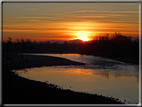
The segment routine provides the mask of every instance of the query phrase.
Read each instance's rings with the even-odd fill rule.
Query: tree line
[[[107,57],[112,58],[132,58],[138,60],[139,58],[139,39],[132,40],[132,37],[125,36],[119,33],[116,33],[111,36],[109,36],[109,34],[102,36],[95,36],[94,40],[87,42],[83,42],[83,41],[79,43],[71,43],[65,42],[61,44],[62,43],[50,43],[49,41],[45,42],[39,42],[33,41],[33,42],[29,39],[26,40],[22,39],[18,40],[18,39],[13,42],[12,43],[12,39],[10,37],[7,41],[3,41],[2,44],[2,51],[4,52],[9,51],[12,53],[62,53],[74,53],[85,54],[90,55]]]

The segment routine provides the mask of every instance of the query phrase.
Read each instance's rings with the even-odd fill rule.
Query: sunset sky
[[[10,37],[14,40],[16,39],[20,39],[22,37],[25,39],[29,39],[38,41],[57,40],[64,40],[81,39],[85,41],[88,40],[92,40],[96,35],[100,35],[109,33],[110,35],[116,33],[114,32],[118,32],[125,35],[138,37],[139,35],[139,3],[3,3],[3,40],[9,39],[7,38]]]

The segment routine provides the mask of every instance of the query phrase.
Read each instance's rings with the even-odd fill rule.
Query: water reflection
[[[132,65],[117,61],[105,58],[90,56],[75,54],[43,54],[41,55],[46,55],[60,57],[66,58],[74,61],[83,62],[87,64],[84,66],[62,66],[46,67],[27,69],[29,71],[26,73],[22,73],[21,76],[27,78],[43,82],[48,81],[53,84],[55,84],[61,86],[65,89],[71,89],[75,91],[79,91],[97,94],[108,96],[109,95],[118,98],[122,101],[126,100],[126,104],[129,101],[138,103],[139,99],[139,69],[138,65]],[[18,73],[22,72],[24,72],[19,70]]]
[[[137,82],[136,81],[137,78],[133,77],[135,76],[128,76],[110,73],[106,73],[98,70],[86,69],[75,67],[70,68],[67,66],[62,67],[62,66],[53,67],[44,67],[40,68],[26,69],[28,70],[27,74],[23,73],[20,75],[23,77],[43,82],[48,81],[51,83],[61,86],[65,89],[70,89],[75,91],[79,91],[97,94],[103,95],[107,96],[110,95],[123,101],[125,100],[132,101],[138,101],[138,94],[139,96],[138,86],[139,86]],[[23,71],[17,71],[18,73]]]
[[[138,76],[139,74],[139,66],[137,65],[128,64],[123,62],[110,59],[96,56],[89,55],[73,54],[36,54],[35,55],[50,56],[60,57],[64,58],[74,61],[86,63],[86,66],[83,66],[84,69],[97,69],[104,70],[104,72],[112,72],[112,71],[118,74],[122,74],[122,72],[124,76],[124,74],[127,75],[131,75]],[[33,55],[35,54],[33,54],[31,54]]]

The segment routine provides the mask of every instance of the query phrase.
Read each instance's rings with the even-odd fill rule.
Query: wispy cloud
[[[10,32],[8,31],[13,32],[19,31],[18,32],[24,31],[28,31],[26,32],[31,31],[43,32],[47,32],[60,31],[71,30],[71,29],[63,27],[60,28],[56,26],[57,27],[48,27],[39,25],[39,26],[34,27],[34,25],[30,26],[26,25],[21,27],[19,26],[14,26],[14,27],[10,25],[8,26],[9,25],[3,27],[3,29],[4,32]]]
[[[81,11],[73,11],[76,12],[98,12],[94,10],[83,10]]]
[[[18,30],[16,29],[12,30],[8,29],[4,29],[3,32],[33,32],[33,30]]]
[[[15,18],[13,19],[18,18],[31,19],[41,19],[48,18],[52,18],[50,17],[9,17],[11,18]]]
[[[104,18],[108,16],[100,15],[101,16],[97,15],[89,16],[85,15],[87,16],[77,16],[75,17],[82,18]]]
[[[35,22],[40,21],[42,20],[29,20]]]
[[[22,9],[25,10],[30,11],[35,10],[37,9]]]
[[[116,13],[139,13],[139,11],[102,11],[100,12],[109,13],[113,13],[111,14]]]
[[[103,13],[101,14],[105,13],[109,13],[113,14],[120,13],[129,13],[138,14],[140,12],[138,11],[112,11],[114,10],[110,11],[102,11],[98,10],[100,11],[92,10],[80,10],[82,11],[77,11],[65,12],[68,13]]]
[[[105,16],[115,17],[116,16],[129,16],[125,14],[105,14]]]

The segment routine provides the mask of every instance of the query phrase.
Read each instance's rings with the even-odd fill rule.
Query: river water
[[[37,54],[35,55],[53,56],[65,58],[74,61],[86,63],[86,65],[76,66],[61,66],[43,67],[37,68],[37,67],[30,69],[25,69],[29,72],[23,73],[22,69],[16,72],[20,73],[20,76],[34,80],[42,81],[43,82],[47,81],[50,83],[58,85],[64,88],[65,89],[69,89],[80,92],[84,92],[101,95],[111,97],[117,98],[122,101],[126,100],[126,103],[134,104],[139,103],[139,65],[127,64],[123,62],[113,60],[101,57],[97,57],[89,55],[71,54]]]

